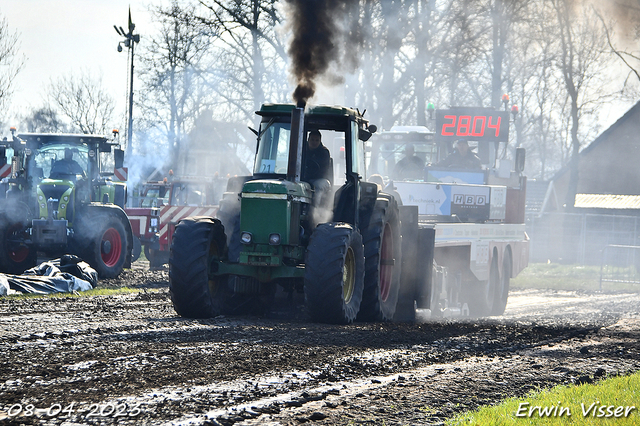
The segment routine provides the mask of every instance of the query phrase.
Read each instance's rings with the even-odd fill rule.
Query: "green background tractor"
[[[376,130],[359,111],[342,107],[317,106],[306,111],[289,104],[265,104],[257,113],[261,118],[253,176],[231,178],[220,205],[218,218],[196,217],[183,220],[176,227],[170,257],[170,293],[176,311],[184,317],[206,317],[237,312],[247,307],[255,308],[255,301],[268,304],[279,291],[290,295],[303,294],[312,320],[331,323],[349,323],[357,319],[367,321],[393,319],[400,285],[401,245],[399,211],[394,197],[379,191],[377,184],[365,182],[364,143]],[[329,178],[331,190],[320,196],[305,175],[308,168],[308,133],[317,130],[322,134],[323,143],[331,152],[333,170]]]
[[[3,236],[0,251],[0,267],[3,272],[20,273],[36,264],[38,251],[50,257],[66,253],[76,254],[95,268],[102,278],[116,277],[131,261],[132,238],[131,227],[123,209],[126,199],[126,183],[112,181],[113,169],[122,167],[124,153],[115,142],[104,136],[60,134],[28,134],[15,135],[10,147],[12,151],[12,173],[5,199],[1,202],[2,220],[0,224]]]

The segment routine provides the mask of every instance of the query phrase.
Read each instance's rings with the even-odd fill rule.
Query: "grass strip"
[[[157,289],[139,289],[126,287],[112,288],[98,288],[81,292],[69,293],[52,293],[43,295],[41,294],[15,294],[4,296],[3,299],[11,299],[18,300],[22,299],[45,298],[67,298],[71,297],[74,298],[96,296],[106,296],[118,294],[124,294],[137,293],[145,291],[147,292],[160,291]]]
[[[474,411],[460,414],[447,422],[448,425],[608,425],[640,425],[640,372],[629,375],[609,378],[594,384],[572,385],[563,385],[544,390],[533,391],[522,398],[510,398],[495,406],[486,406]]]
[[[554,263],[532,263],[526,268],[515,278],[511,279],[511,288],[520,289],[530,288],[575,291],[575,290],[596,291],[600,289],[600,274],[601,270],[600,266],[566,265]],[[630,283],[621,283],[603,282],[602,291],[631,291],[635,292],[640,291],[640,284]]]

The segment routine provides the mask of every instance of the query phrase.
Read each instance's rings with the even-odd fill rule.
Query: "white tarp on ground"
[[[96,286],[98,279],[97,272],[79,257],[71,255],[66,255],[58,259],[48,261],[26,271],[20,275],[0,274],[0,296],[15,293],[47,294],[60,292],[64,293],[90,290]]]

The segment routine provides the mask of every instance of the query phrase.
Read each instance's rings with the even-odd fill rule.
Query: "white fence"
[[[544,262],[548,261],[575,264],[601,266],[603,259],[602,257],[607,246],[640,246],[640,217],[632,216],[579,213],[546,213],[542,215],[526,214],[527,232],[531,240],[530,247],[530,262]]]
[[[603,250],[600,277],[600,290],[603,283],[609,283],[640,284],[640,246],[618,245],[607,245]]]

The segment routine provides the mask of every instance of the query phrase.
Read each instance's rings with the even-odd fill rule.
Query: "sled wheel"
[[[318,226],[311,235],[306,255],[306,263],[304,285],[306,303],[312,319],[318,322],[344,324],[353,322],[359,310],[362,298],[364,271],[364,259],[361,235],[348,224],[344,223],[326,223]]]
[[[226,238],[223,226],[219,220],[205,217],[183,219],[176,227],[172,242],[169,263],[169,286],[171,299],[176,312],[181,316],[191,318],[210,318],[220,314],[230,296],[230,292],[227,285],[227,277],[211,275],[209,269],[212,263],[224,257],[226,250]]]
[[[474,297],[470,302],[470,310],[472,315],[478,317],[491,315],[494,310],[494,306],[498,297],[497,295],[500,284],[500,280],[497,255],[494,253],[490,268],[489,277],[487,281],[480,281],[475,284],[479,285],[476,289]]]
[[[400,286],[401,264],[401,244],[399,214],[397,204],[392,196],[388,198],[379,198],[376,202],[369,225],[363,232],[365,263],[365,273],[363,298],[358,320],[363,321],[388,321],[392,319],[396,310]]]
[[[131,261],[134,262],[138,260],[142,252],[142,246],[139,238],[134,236],[133,241],[132,257]]]
[[[121,221],[118,218],[108,215],[94,217],[96,218],[91,222],[99,226],[96,238],[90,242],[89,256],[79,256],[88,261],[88,262],[98,273],[101,278],[112,278],[116,277],[122,272],[126,260],[127,246],[127,240],[125,228]]]
[[[511,267],[511,253],[507,250],[504,255],[503,262],[502,273],[499,280],[499,285],[495,294],[494,304],[490,315],[501,315],[505,313],[510,285]]]
[[[144,249],[145,256],[149,262],[150,268],[159,268],[169,261],[169,251],[164,251],[148,248],[146,245]]]
[[[12,274],[21,274],[26,270],[36,265],[37,261],[37,256],[36,249],[24,242],[28,237],[25,226],[21,223],[9,223],[5,217],[0,220],[0,272]]]

